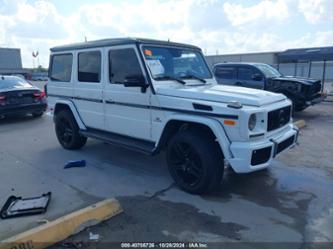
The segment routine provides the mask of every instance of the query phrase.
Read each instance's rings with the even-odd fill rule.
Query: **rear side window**
[[[87,52],[83,52],[79,53],[78,58],[78,81],[83,82],[91,82],[96,83],[100,82],[101,74],[101,55],[100,51],[91,51]]]
[[[125,78],[129,76],[142,75],[142,71],[136,54],[134,49],[130,48],[126,49],[110,50],[109,55],[109,78],[111,83],[119,84],[123,84],[125,80]]]
[[[216,67],[215,70],[215,75],[217,78],[226,79],[234,79],[236,76],[236,68],[234,67]]]
[[[242,67],[238,69],[238,79],[245,80],[252,80],[253,72],[254,71],[250,68],[248,68]]]
[[[71,54],[61,54],[57,55],[53,55],[51,58],[51,66],[50,79],[54,81],[69,82],[70,82],[71,78],[72,71],[73,55]]]

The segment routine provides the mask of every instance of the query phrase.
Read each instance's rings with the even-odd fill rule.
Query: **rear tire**
[[[181,189],[189,193],[196,194],[201,194],[210,192],[216,188],[222,179],[224,167],[224,162],[222,153],[218,145],[210,135],[199,130],[188,130],[177,133],[168,143],[167,154],[167,160],[169,171],[175,182]]]
[[[55,117],[55,129],[58,141],[62,146],[64,148],[70,150],[74,150],[82,148],[86,143],[87,139],[86,137],[82,136],[79,132],[79,128],[74,117],[73,116],[71,112],[64,110],[65,111],[60,111]]]

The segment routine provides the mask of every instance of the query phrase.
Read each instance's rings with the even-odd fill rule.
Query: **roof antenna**
[[[168,42],[170,42],[170,38],[168,38]]]
[[[85,36],[85,42],[87,42],[87,36]]]

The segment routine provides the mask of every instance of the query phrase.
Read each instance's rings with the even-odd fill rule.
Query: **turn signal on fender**
[[[224,122],[224,126],[225,125],[233,126],[236,125],[236,121],[232,120],[224,120],[223,124]]]

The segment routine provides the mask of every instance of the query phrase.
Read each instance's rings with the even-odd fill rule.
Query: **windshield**
[[[263,64],[259,64],[257,65],[256,65],[264,74],[267,78],[281,77],[283,75],[280,72],[271,66]]]
[[[163,80],[172,78],[175,79],[194,79],[201,80],[207,78],[212,78],[211,73],[206,64],[202,55],[199,51],[183,48],[163,47],[143,46],[143,51],[147,64],[152,76],[156,80]]]
[[[9,89],[27,87],[31,87],[31,85],[29,83],[22,79],[18,77],[2,76],[0,76],[0,89]]]

